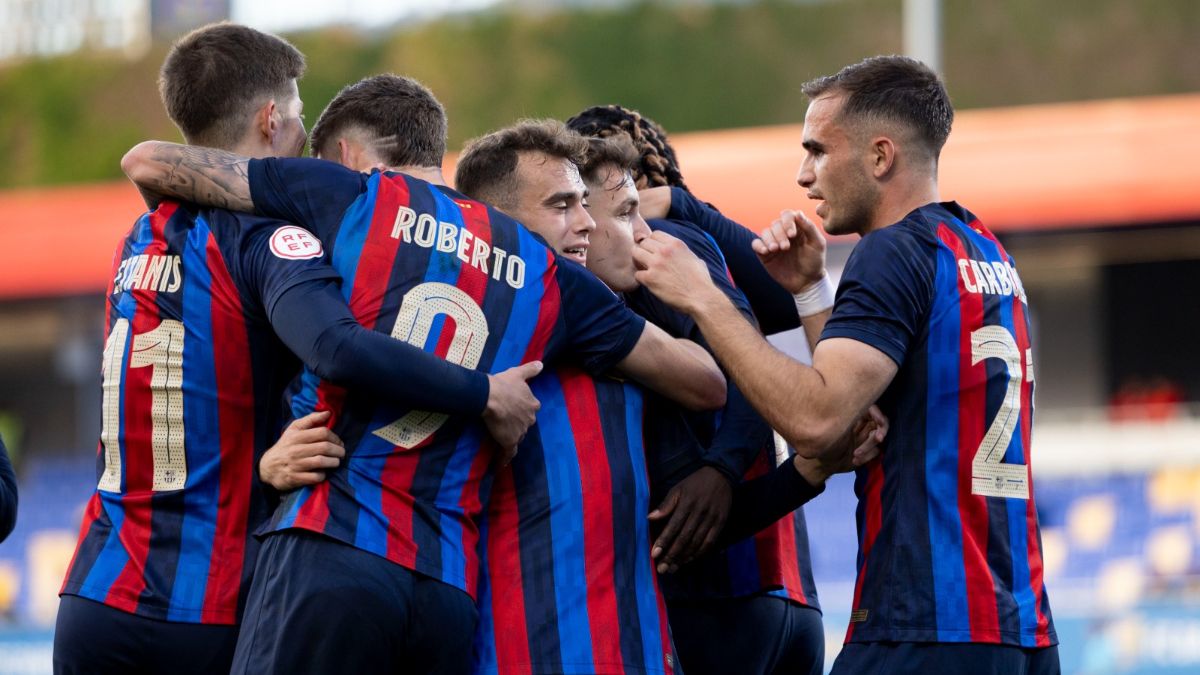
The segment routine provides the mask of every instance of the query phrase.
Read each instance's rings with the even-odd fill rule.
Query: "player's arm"
[[[15,473],[2,438],[0,438],[0,541],[4,540],[14,529],[17,515],[18,503],[17,485]]]
[[[345,211],[361,194],[366,176],[332,162],[307,158],[277,158],[253,159],[221,150],[157,141],[139,143],[122,159],[122,168],[140,190],[173,199],[209,206],[273,217],[303,226],[324,240],[339,222]]]
[[[825,482],[832,475],[852,470],[874,460],[881,453],[881,444],[888,432],[888,419],[873,405],[867,414],[836,443],[838,447],[854,450],[840,450],[827,457],[813,459],[797,455],[765,475],[739,483],[733,488],[732,504],[724,527],[714,539],[710,548],[720,549],[753,535],[819,495],[824,489]],[[667,524],[651,548],[659,573],[673,572],[705,551],[690,552],[671,546]],[[659,508],[649,514],[652,521],[669,516]]]
[[[254,206],[251,196],[248,172],[249,158],[222,150],[157,141],[145,141],[135,146],[122,158],[121,167],[129,179],[146,195],[150,195],[243,212],[254,212]]]
[[[753,231],[727,217],[715,208],[681,188],[654,188],[665,192],[658,199],[666,203],[666,217],[681,220],[692,224],[712,237],[719,248],[738,286],[747,297],[763,333],[769,335],[803,326],[810,337],[810,343],[815,343],[811,336],[819,335],[823,325],[806,320],[798,313],[792,294],[775,280],[752,248],[752,244],[758,237]],[[824,271],[825,246],[821,237],[820,247],[813,250],[813,280],[819,279]]]
[[[616,365],[616,369],[651,389],[692,410],[713,410],[724,406],[726,393],[726,380],[713,358],[704,348],[689,340],[672,337],[652,323],[647,322],[643,331],[632,351]]]
[[[282,291],[270,307],[270,321],[282,341],[321,378],[352,388],[361,388],[400,404],[433,412],[482,417],[501,448],[512,449],[534,421],[539,404],[525,382],[542,370],[540,362],[531,362],[496,375],[491,375],[454,364],[405,342],[366,328],[357,322],[346,305],[336,281],[326,278],[300,281]]]
[[[635,249],[635,259],[641,269],[637,278],[663,300],[692,316],[725,369],[756,409],[803,457],[822,457],[880,395],[898,371],[897,362],[878,348],[853,339],[842,338],[823,340],[814,351],[812,368],[804,365],[772,347],[711,282],[705,267],[679,240],[657,232]]]
[[[713,359],[703,348],[690,341],[673,338],[657,326],[634,313],[594,275],[575,262],[558,259],[555,271],[561,294],[561,307],[570,353],[581,361],[589,373],[598,374],[614,370],[691,409],[702,410],[716,409],[724,405],[726,380]]]

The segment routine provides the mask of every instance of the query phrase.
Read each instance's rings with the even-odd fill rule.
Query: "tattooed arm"
[[[123,158],[121,164],[122,170],[138,188],[152,209],[161,199],[173,199],[244,212],[254,212],[248,176],[248,158],[221,150],[156,141],[145,141],[132,148]]]

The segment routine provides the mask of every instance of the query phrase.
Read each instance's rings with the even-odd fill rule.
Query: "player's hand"
[[[318,411],[293,421],[284,431],[279,440],[264,454],[259,463],[259,474],[262,481],[283,492],[318,483],[324,480],[328,472],[338,467],[345,455],[344,444],[338,436],[326,426],[331,416],[330,411]]]
[[[488,430],[501,449],[500,464],[507,465],[516,454],[518,444],[535,421],[540,404],[526,382],[540,373],[544,367],[541,361],[532,361],[488,377],[490,386],[487,406],[483,414],[483,420]]]
[[[855,448],[851,454],[852,468],[858,468],[872,461],[882,453],[882,444],[885,439],[890,428],[890,421],[882,412],[877,405],[872,404],[856,424],[853,433]]]
[[[637,281],[648,288],[655,296],[673,307],[690,315],[698,313],[713,293],[723,296],[713,284],[708,268],[682,241],[663,232],[654,232],[636,245],[633,252],[634,260],[638,270],[635,274]]]
[[[672,203],[670,186],[660,186],[639,190],[639,202],[638,208],[643,218],[648,220],[666,218],[669,212]]]
[[[709,549],[723,528],[728,517],[732,501],[732,488],[725,476],[713,467],[706,466],[697,470],[673,488],[658,507],[649,514],[650,521],[668,521],[652,547],[652,556],[657,562],[657,568],[660,573],[673,572],[680,566],[701,555]]]
[[[882,445],[890,426],[889,420],[876,405],[872,405],[835,445],[826,453],[816,458],[807,458],[798,454],[793,457],[794,468],[810,483],[815,486],[822,484],[832,475],[852,471],[878,458],[882,452]]]
[[[752,243],[752,247],[769,274],[782,286],[793,294],[802,292],[812,284],[820,281],[825,274],[826,241],[817,226],[802,212],[785,209],[771,226],[762,231],[759,238]]]

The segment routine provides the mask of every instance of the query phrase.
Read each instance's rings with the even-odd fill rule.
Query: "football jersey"
[[[512,464],[498,471],[487,514],[484,537],[485,573],[479,596],[480,617],[475,640],[472,672],[507,674],[674,673],[674,662],[665,609],[650,555],[649,490],[642,444],[643,397],[638,386],[602,377],[594,378],[578,368],[564,367],[541,374],[530,385],[543,407]]]
[[[648,393],[646,439],[656,506],[670,488],[705,464],[718,467],[731,478],[748,480],[767,473],[791,456],[785,445],[777,451],[770,429],[735,386],[730,387],[728,403],[723,411],[698,413],[684,411],[675,403]],[[766,593],[819,609],[802,507],[750,537],[696,559],[660,580],[668,600],[732,598]],[[658,219],[649,221],[651,229],[665,232],[682,240],[709,268],[710,276],[748,320],[754,321],[746,296],[736,288],[722,254],[712,237],[688,222]],[[666,306],[650,293],[641,288],[630,295],[630,306],[671,334],[704,344],[703,337],[693,319]]]
[[[333,267],[344,277],[343,289],[352,313],[365,327],[384,332],[463,366],[494,373],[537,359],[553,361],[565,355],[596,373],[607,369],[631,352],[644,326],[605,285],[576,263],[558,258],[541,240],[513,220],[446,187],[396,173],[361,174],[332,163],[307,159],[269,159],[250,162],[250,183],[256,209],[264,213],[287,214],[309,227],[329,246]],[[319,380],[311,371],[304,371],[291,398],[291,411],[296,417],[321,408],[333,411],[333,428],[346,445],[346,459],[323,483],[291,492],[271,519],[268,530],[300,528],[322,533],[474,594],[479,575],[477,519],[488,500],[495,448],[481,421],[409,409]]]
[[[274,335],[268,320],[269,310],[284,291],[301,281],[337,276],[324,261],[320,244],[300,228],[273,220],[166,201],[139,219],[116,253],[107,295],[107,335],[103,358],[103,415],[98,457],[98,488],[86,507],[78,546],[61,590],[130,612],[167,621],[235,624],[257,547],[249,535],[271,512],[254,474],[258,456],[278,438],[283,387],[298,372],[299,363]],[[304,236],[313,245],[293,250],[283,240]]]
[[[898,372],[878,402],[892,424],[881,457],[857,472],[858,571],[847,641],[983,642],[1035,647],[1057,644],[1043,577],[1042,551],[1030,469],[1034,378],[1027,300],[1012,259],[982,223],[955,202],[922,206],[897,223],[864,236],[848,259],[823,338],[850,338],[880,349],[898,365]]]

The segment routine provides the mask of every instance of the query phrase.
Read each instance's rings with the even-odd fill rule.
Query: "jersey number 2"
[[[152,491],[170,491],[184,489],[188,477],[184,445],[184,410],[182,394],[184,325],[178,320],[163,320],[155,329],[132,337],[128,368],[151,368],[150,388],[151,398]],[[105,345],[103,356],[103,395],[101,440],[104,448],[105,467],[98,484],[98,489],[111,492],[121,492],[122,470],[120,447],[121,427],[121,383],[125,370],[125,348],[130,330],[129,319],[121,318],[115,322]]]
[[[486,317],[483,311],[468,294],[455,286],[439,282],[426,282],[412,288],[404,296],[391,336],[420,348],[424,348],[437,317],[442,314],[455,323],[454,335],[445,354],[445,360],[469,368],[475,368],[480,362],[489,333]],[[412,449],[430,438],[449,418],[445,414],[414,410],[388,425],[372,433],[401,448]]]
[[[972,494],[993,497],[1029,498],[1027,464],[1003,463],[1003,459],[1021,415],[1021,386],[1023,381],[1022,354],[1008,328],[990,324],[971,333],[972,366],[988,358],[997,358],[1007,364],[1008,382],[1004,398],[976,451],[972,464]],[[1030,382],[1033,382],[1032,356],[1028,349],[1024,355]]]

